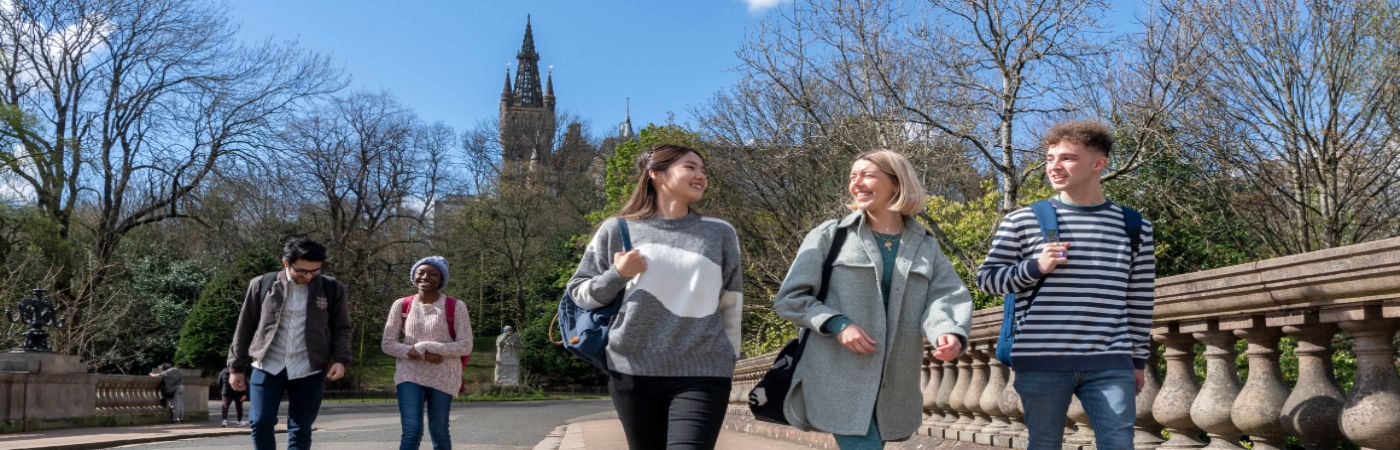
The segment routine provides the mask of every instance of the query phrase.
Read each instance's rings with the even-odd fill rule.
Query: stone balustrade
[[[1346,439],[1364,449],[1400,450],[1400,378],[1397,374],[1396,332],[1400,327],[1400,238],[1379,241],[1165,278],[1157,280],[1152,355],[1144,391],[1137,398],[1135,449],[1242,449],[1241,437],[1247,437],[1253,449],[1283,449],[1290,436],[1309,449],[1335,449]],[[1002,313],[999,307],[974,312],[968,352],[952,362],[935,361],[926,353],[923,370],[924,424],[919,434],[962,448],[963,444],[1024,448],[1026,435],[1019,398],[1012,386],[1016,374],[993,358]],[[736,371],[731,417],[746,416],[746,394],[772,361],[772,354],[741,361]],[[1340,388],[1332,362],[1334,338],[1344,331],[1353,338],[1356,373],[1349,393]],[[1063,448],[1089,449],[1093,444],[1093,429],[1081,408],[1071,407]],[[1296,341],[1297,372],[1292,389],[1284,380],[1280,343],[1286,336]],[[1238,377],[1236,347],[1241,340],[1246,344],[1247,378]],[[1205,381],[1198,381],[1194,366],[1199,357],[1205,364]],[[1165,360],[1165,372],[1158,372],[1159,360]]]
[[[161,402],[160,379],[155,377],[145,376],[128,376],[113,375],[99,377],[96,388],[96,401],[95,408],[98,416],[107,416],[129,414],[158,414],[168,412]]]
[[[0,433],[79,427],[136,425],[169,422],[171,411],[162,405],[160,398],[160,379],[156,377],[90,374],[77,357],[53,354],[0,354]],[[184,370],[184,421],[208,420],[208,388],[217,380],[200,377],[200,370]]]

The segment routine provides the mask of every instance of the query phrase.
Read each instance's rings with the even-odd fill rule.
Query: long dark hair
[[[637,156],[636,164],[639,174],[637,183],[633,190],[629,199],[618,213],[617,217],[625,219],[648,219],[654,217],[657,211],[657,190],[653,182],[651,171],[666,171],[688,153],[694,153],[703,160],[703,156],[695,149],[677,144],[659,144],[651,147]]]

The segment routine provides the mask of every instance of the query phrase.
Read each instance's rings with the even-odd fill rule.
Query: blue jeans
[[[884,446],[875,419],[872,414],[870,426],[865,436],[844,435],[834,434],[835,440],[839,450],[881,450]]]
[[[274,430],[277,420],[281,399],[285,391],[289,398],[288,417],[288,443],[287,450],[310,450],[312,441],[311,434],[313,424],[317,417],[322,400],[325,377],[325,371],[295,380],[288,380],[285,370],[275,375],[256,368],[251,368],[252,372],[249,378],[249,394],[250,402],[249,417],[252,427],[251,434],[255,450],[276,450],[276,444]]]
[[[1017,372],[1014,386],[1022,401],[1029,438],[1028,450],[1061,450],[1066,417],[1072,396],[1078,396],[1088,416],[1096,437],[1096,447],[1100,450],[1133,450],[1134,422],[1136,417],[1135,400],[1136,388],[1134,370],[1128,369],[1080,372],[1058,371],[1037,371]]]
[[[399,410],[401,415],[402,436],[400,446],[401,450],[419,450],[423,432],[425,399],[431,440],[434,450],[451,450],[449,430],[449,412],[453,396],[439,390],[404,381],[396,386]]]

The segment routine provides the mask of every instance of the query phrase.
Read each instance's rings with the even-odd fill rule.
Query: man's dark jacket
[[[335,279],[318,275],[308,285],[305,332],[305,343],[309,362],[313,370],[324,371],[333,363],[349,364],[351,360],[351,328],[346,287]],[[292,281],[286,277],[285,270],[262,275],[250,281],[227,360],[227,366],[235,372],[246,373],[251,361],[263,359],[274,340],[279,328],[282,308]],[[262,277],[276,277],[264,294],[258,298]]]

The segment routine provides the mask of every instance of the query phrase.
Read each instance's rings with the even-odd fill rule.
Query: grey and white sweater
[[[730,224],[722,220],[692,213],[680,218],[655,218],[627,221],[633,248],[638,249],[646,264],[646,271],[630,279],[622,277],[613,266],[613,254],[624,250],[616,218],[605,221],[594,236],[567,288],[575,303],[586,309],[595,309],[615,301],[619,292],[626,292],[619,316],[610,331],[607,351],[609,367],[614,371],[635,376],[701,377],[732,377],[736,359],[739,355],[742,312],[742,272],[737,234]]]

